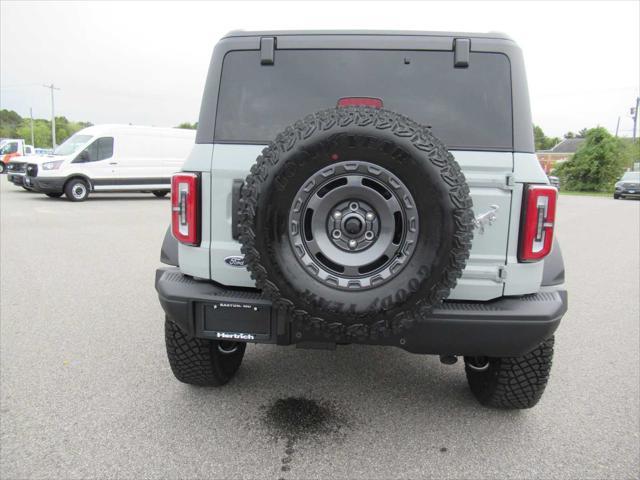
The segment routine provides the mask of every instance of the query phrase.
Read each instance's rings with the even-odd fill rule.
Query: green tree
[[[21,116],[14,111],[3,109],[0,112],[0,138],[14,138],[16,135],[16,129],[22,121]]]
[[[584,128],[580,130],[577,135],[577,138],[585,138],[588,132],[588,129],[586,128]]]
[[[42,119],[34,119],[34,142],[36,147],[41,148],[51,148],[51,129],[50,122]],[[16,130],[15,137],[25,139],[26,143],[31,143],[31,126],[30,119],[23,119],[21,123]]]
[[[568,190],[585,191],[608,191],[612,189],[613,185],[625,169],[626,159],[630,152],[623,142],[610,134],[605,128],[599,127],[586,131],[585,141],[570,160],[557,166],[554,173],[560,177],[564,188]]]
[[[64,117],[56,117],[56,144],[60,144],[69,137],[78,131],[92,125],[88,122],[74,122],[70,121]],[[51,121],[43,119],[34,119],[33,126],[35,147],[42,148],[51,148],[52,144],[51,131]],[[23,138],[27,143],[31,143],[31,123],[30,119],[26,118],[21,120],[8,137],[13,138]]]
[[[184,122],[180,124],[175,128],[186,129],[197,129],[198,123],[199,122],[196,122],[192,124],[188,122]]]
[[[574,132],[570,131],[564,134],[564,136],[565,139],[571,139],[576,138],[576,136]]]
[[[548,150],[554,147],[560,140],[556,137],[547,137],[544,133],[540,126],[534,125],[533,128],[535,147],[536,151],[543,150]]]

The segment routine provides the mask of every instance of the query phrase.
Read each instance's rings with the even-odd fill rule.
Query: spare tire
[[[246,265],[257,285],[278,307],[287,311],[300,326],[335,339],[373,337],[399,332],[430,313],[432,307],[447,297],[464,269],[471,245],[473,226],[472,203],[462,170],[444,145],[429,129],[401,115],[387,110],[364,107],[349,107],[326,110],[309,116],[284,130],[261,153],[245,181],[239,206],[239,232]]]

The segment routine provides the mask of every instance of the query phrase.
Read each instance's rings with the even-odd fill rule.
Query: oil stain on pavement
[[[292,470],[294,457],[299,443],[305,441],[320,442],[326,437],[331,437],[332,441],[339,441],[344,434],[344,427],[348,425],[346,419],[333,404],[300,397],[288,397],[275,400],[265,407],[265,412],[262,420],[271,435],[277,440],[286,440],[284,455],[281,460],[281,472],[288,472]]]

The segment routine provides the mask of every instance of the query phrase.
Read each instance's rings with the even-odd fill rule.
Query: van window
[[[18,143],[16,142],[7,142],[0,150],[0,155],[4,155],[9,154],[16,153],[18,149]]]
[[[110,158],[113,156],[114,137],[103,137],[98,139],[95,143],[97,144],[97,161],[102,160]]]
[[[433,132],[451,149],[512,150],[512,107],[510,63],[504,54],[472,52],[468,68],[454,68],[452,51],[351,50],[277,50],[274,65],[261,66],[258,51],[232,51],[226,55],[223,63],[214,137],[215,141],[233,143],[266,143],[287,126],[311,113],[335,106],[341,97],[374,97],[383,100],[383,108],[406,115],[419,123],[432,126]]]
[[[87,161],[92,162],[98,161],[110,158],[113,156],[113,147],[114,141],[113,137],[101,137],[93,142],[82,151],[87,152],[89,157]]]
[[[71,155],[78,151],[81,147],[91,140],[91,135],[74,134],[66,140],[53,151],[53,155]]]

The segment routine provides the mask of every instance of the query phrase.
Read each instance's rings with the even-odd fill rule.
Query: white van
[[[180,169],[195,142],[195,130],[121,125],[99,125],[86,128],[76,133],[55,149],[52,155],[42,156],[27,164],[24,186],[54,198],[64,195],[71,201],[85,201],[91,192],[150,192],[159,197],[163,197],[170,191],[171,175]]]

